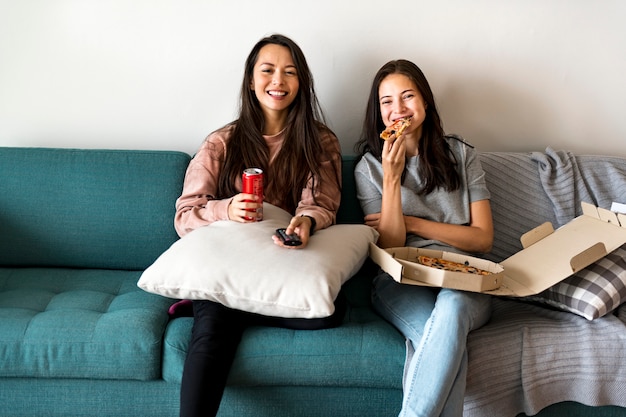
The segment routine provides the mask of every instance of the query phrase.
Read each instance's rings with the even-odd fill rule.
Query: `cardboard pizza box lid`
[[[528,232],[521,237],[523,249],[500,263],[496,264],[486,260],[453,253],[414,248],[396,248],[382,249],[370,243],[370,257],[397,281],[406,284],[442,287],[479,292],[500,296],[522,297],[537,294],[568,277],[617,249],[626,242],[626,216],[583,202],[583,214],[555,231],[550,223],[546,223]],[[489,270],[493,274],[482,276],[440,270],[415,263],[417,253],[436,252],[426,256],[441,257]]]

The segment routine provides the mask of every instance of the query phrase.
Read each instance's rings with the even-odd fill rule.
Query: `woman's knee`
[[[191,342],[192,346],[200,344],[201,345],[211,343],[237,345],[244,329],[236,311],[229,309],[218,303],[207,301],[194,301],[194,321]]]
[[[473,329],[481,326],[489,319],[491,312],[491,296],[484,294],[462,291],[443,289],[438,296],[437,303],[438,314],[450,315],[449,319],[458,318],[456,320],[465,318],[467,321],[468,329]]]

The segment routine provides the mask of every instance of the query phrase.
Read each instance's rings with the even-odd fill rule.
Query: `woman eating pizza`
[[[472,254],[489,252],[493,241],[493,225],[488,191],[476,150],[460,137],[445,134],[431,89],[422,71],[412,62],[405,60],[387,62],[375,75],[370,91],[361,138],[355,147],[361,158],[355,169],[357,196],[365,215],[365,223],[377,229],[380,234],[378,245],[383,248],[409,246]],[[372,301],[377,312],[396,327],[407,338],[407,354],[403,383],[403,402],[400,416],[462,416],[467,370],[466,340],[469,332],[485,324],[491,315],[491,299],[488,295],[441,288],[400,284],[382,270],[373,280]],[[400,132],[396,122],[409,119],[409,124]]]

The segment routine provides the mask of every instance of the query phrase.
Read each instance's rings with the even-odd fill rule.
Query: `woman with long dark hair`
[[[357,150],[362,156],[355,169],[357,195],[365,215],[365,223],[377,229],[380,234],[378,245],[382,247],[410,246],[456,252],[477,253],[490,251],[493,239],[493,228],[489,198],[482,168],[476,151],[458,136],[445,135],[431,89],[422,71],[412,62],[405,60],[389,61],[376,73],[369,96],[361,139],[357,144]],[[404,335],[407,341],[407,357],[403,383],[404,397],[400,416],[444,417],[462,417],[467,365],[466,339],[469,332],[483,325],[490,318],[491,298],[487,295],[434,287],[399,284],[389,275],[381,271],[373,280],[372,301],[375,309]],[[409,119],[411,124],[401,135],[392,135],[389,141],[382,140],[379,133],[400,119]]]
[[[245,63],[239,118],[214,132],[207,137],[187,169],[182,194],[176,202],[175,228],[181,237],[193,230],[219,220],[249,223],[257,220],[254,215],[265,201],[293,214],[286,232],[297,234],[302,242],[301,246],[286,246],[274,236],[274,243],[289,249],[305,249],[313,232],[334,224],[341,193],[341,151],[336,135],[324,124],[323,115],[316,97],[311,73],[301,49],[289,37],[273,35],[262,39],[254,46]],[[243,330],[252,325],[276,326],[298,329],[318,329],[339,325],[343,316],[341,306],[337,305],[333,316],[319,319],[293,319],[264,316],[232,309],[212,301],[193,301],[194,327],[182,377],[180,416],[216,416]],[[263,201],[253,194],[242,193],[242,172],[249,167],[260,167],[264,173],[264,196]]]

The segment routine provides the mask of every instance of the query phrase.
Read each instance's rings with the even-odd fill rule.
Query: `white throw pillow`
[[[215,301],[228,307],[269,316],[296,318],[318,318],[330,316],[334,311],[334,302],[342,285],[359,270],[367,257],[369,242],[376,242],[378,235],[376,230],[366,225],[348,224],[335,225],[318,231],[311,237],[306,248],[299,250],[282,248],[274,244],[271,237],[277,228],[286,227],[292,216],[278,207],[264,203],[264,221],[244,224],[231,221],[219,221],[193,231],[176,242],[153,263],[140,277],[138,286],[146,291],[177,299],[199,299]]]

